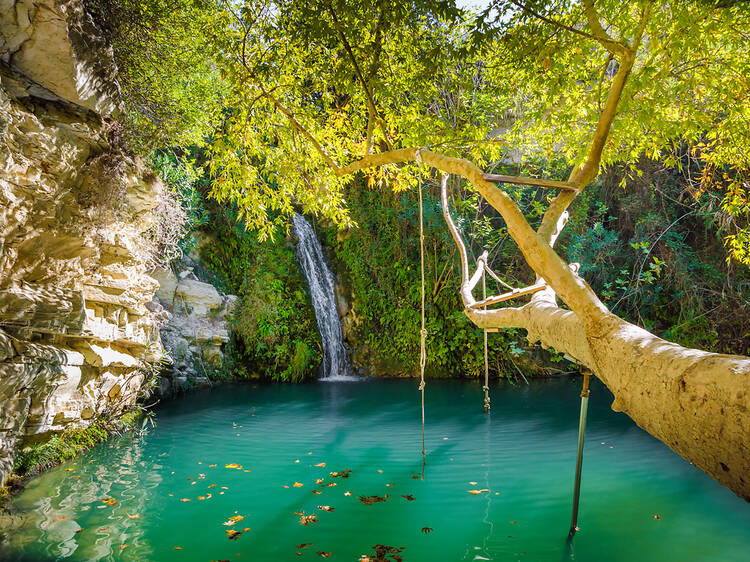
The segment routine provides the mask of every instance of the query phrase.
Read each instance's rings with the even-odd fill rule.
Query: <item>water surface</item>
[[[127,436],[111,441],[35,479],[14,502],[21,528],[6,530],[0,560],[146,560],[169,561],[248,560],[321,560],[319,553],[331,553],[328,559],[354,561],[378,544],[401,548],[404,561],[500,560],[559,561],[746,561],[750,550],[750,506],[635,426],[625,415],[610,411],[611,396],[601,384],[593,384],[583,474],[579,532],[572,544],[566,546],[577,435],[579,380],[532,381],[531,385],[492,384],[492,414],[483,414],[481,386],[461,381],[437,381],[427,383],[427,463],[422,481],[418,391],[414,381],[371,380],[289,386],[231,385],[190,394],[159,407],[157,427],[143,437]],[[365,505],[358,497],[377,496],[386,500]],[[318,517],[316,523],[300,524],[301,513]],[[348,479],[329,475],[351,469]],[[232,541],[226,530],[242,533]],[[230,527],[230,516],[244,517]]]

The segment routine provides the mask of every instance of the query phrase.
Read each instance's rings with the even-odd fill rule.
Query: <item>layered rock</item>
[[[94,40],[86,40],[86,19],[76,4],[59,4],[52,1],[0,0],[0,405],[0,482],[7,476],[20,443],[72,426],[84,426],[101,415],[115,415],[132,404],[144,389],[143,360],[157,358],[162,348],[153,315],[147,306],[159,284],[148,275],[149,243],[144,235],[153,225],[160,184],[147,169],[112,146],[104,115],[116,106],[116,83],[108,79],[107,71],[115,67],[108,52]]]
[[[236,296],[221,293],[213,286],[198,279],[190,266],[176,274],[170,269],[158,269],[152,273],[160,285],[156,295],[159,306],[163,308],[167,321],[162,325],[161,336],[170,367],[164,370],[161,382],[161,394],[183,390],[188,387],[210,384],[211,374],[222,365],[224,358],[222,348],[229,339],[227,321],[237,300]]]

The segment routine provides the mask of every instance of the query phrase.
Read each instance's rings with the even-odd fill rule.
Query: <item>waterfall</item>
[[[321,380],[348,379],[351,371],[346,356],[346,351],[343,344],[342,326],[337,307],[334,277],[326,263],[321,246],[311,225],[299,214],[295,213],[293,217],[293,231],[297,238],[296,255],[308,283],[323,350],[323,361],[320,373]]]

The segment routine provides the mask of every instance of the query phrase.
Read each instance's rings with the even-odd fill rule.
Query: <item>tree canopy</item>
[[[266,0],[190,0],[166,5],[160,0],[89,0],[92,8],[111,36],[122,71],[128,118],[146,148],[172,143],[207,143],[215,198],[236,201],[246,224],[268,236],[296,205],[346,226],[350,223],[344,188],[351,179],[335,170],[368,154],[408,147],[429,147],[446,155],[466,157],[485,169],[501,160],[535,157],[564,160],[571,168],[585,162],[609,93],[626,54],[624,45],[633,45],[633,60],[601,154],[601,165],[625,164],[635,176],[641,159],[655,159],[684,170],[696,197],[706,193],[736,259],[750,263],[748,227],[748,170],[750,166],[749,87],[750,10],[744,2],[701,0],[681,1],[495,0],[479,15],[460,8],[451,0],[312,0],[305,2]],[[385,166],[367,171],[371,184],[401,190],[417,184],[416,165]]]

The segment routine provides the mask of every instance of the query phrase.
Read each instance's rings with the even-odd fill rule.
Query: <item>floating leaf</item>
[[[371,496],[359,496],[359,500],[366,505],[371,505],[374,503],[383,502],[387,501],[385,497],[374,495]]]
[[[319,504],[318,509],[323,510],[327,512],[331,512],[334,511],[334,508],[330,506],[324,505],[320,505]]]
[[[232,469],[242,469],[242,465],[240,465],[235,463],[225,464],[225,468]]]
[[[127,548],[130,545],[128,544],[124,544],[119,547],[119,550],[123,550]]]
[[[298,488],[298,487],[302,487],[303,485],[302,483],[295,481],[293,485],[293,487]]]
[[[299,521],[301,525],[307,526],[311,524],[317,523],[318,521],[317,515],[313,514],[309,515],[301,515],[300,519]]]
[[[140,514],[126,514],[129,519],[136,519],[140,518]]]
[[[323,493],[319,490],[312,490],[311,493],[316,495],[320,495]]]
[[[350,496],[353,494],[349,491],[347,491],[343,494],[346,496]]]
[[[225,532],[230,540],[236,540],[241,536],[242,532],[240,531],[235,530],[231,529],[226,529]]]
[[[175,547],[172,549],[177,550],[182,550],[185,548],[181,547]]]
[[[402,497],[409,501],[415,501],[416,498],[412,495],[410,494],[406,494],[408,495],[404,495],[400,496]]]
[[[653,517],[653,519],[657,519],[657,520],[661,519],[660,514],[654,514]]]
[[[473,481],[469,482],[470,485],[475,486],[478,484],[476,481]]]
[[[188,498],[183,498],[179,500],[182,502],[188,502],[192,501]]]
[[[198,495],[197,500],[204,500],[207,498],[204,496],[199,496]]]
[[[421,529],[421,533],[428,534],[433,531],[433,528],[426,526]]]
[[[295,548],[299,550],[301,550],[313,545],[313,543],[304,543],[297,545]]]
[[[240,521],[244,520],[244,516],[240,515],[234,515],[236,516],[229,517],[227,521],[223,523],[223,525],[230,526],[231,526]]]
[[[318,463],[313,466],[317,467],[325,467],[326,465],[326,463],[324,462],[320,462],[322,463]]]
[[[468,493],[475,495],[478,495],[485,492],[489,492],[491,490],[487,489],[471,489],[473,490],[468,490]]]
[[[327,558],[331,556],[331,552],[317,551],[317,554],[323,558]]]

